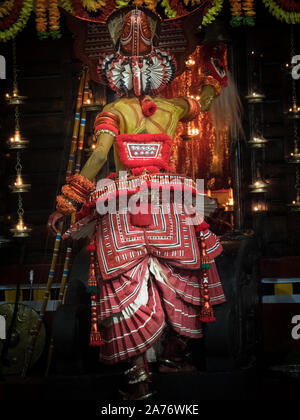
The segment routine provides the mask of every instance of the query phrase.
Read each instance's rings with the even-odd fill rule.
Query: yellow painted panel
[[[34,289],[33,292],[33,296],[34,300],[43,300],[45,292],[45,289]]]
[[[279,283],[274,285],[274,289],[275,295],[292,295],[293,293],[293,284],[291,283]]]
[[[5,301],[8,302],[15,302],[16,298],[16,290],[12,290],[8,289],[10,290],[5,290]],[[20,292],[19,301],[22,301],[23,299],[23,294],[21,289]]]

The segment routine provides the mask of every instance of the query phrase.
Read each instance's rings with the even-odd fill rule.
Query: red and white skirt
[[[167,325],[180,334],[192,338],[202,338],[202,323],[200,319],[200,312],[203,301],[202,294],[201,269],[190,269],[187,263],[170,259],[142,253],[142,256],[134,266],[112,279],[102,277],[99,282],[100,290],[97,303],[97,308],[99,327],[104,345],[100,347],[100,360],[105,363],[110,364],[119,362],[141,354],[151,348],[159,338]],[[211,266],[208,272],[210,299],[212,306],[226,301],[214,260],[222,252],[222,247],[215,235],[207,229],[204,233],[207,253],[211,262]],[[98,262],[101,257],[101,264],[105,263],[104,246],[97,242]],[[109,256],[116,254],[116,249],[112,249],[112,244],[108,242]],[[103,237],[103,232],[99,226],[99,236]],[[107,229],[108,219],[104,223]],[[113,229],[113,225],[108,227]]]

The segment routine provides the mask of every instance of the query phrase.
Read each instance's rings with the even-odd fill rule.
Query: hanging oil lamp
[[[28,147],[29,141],[21,136],[19,129],[16,127],[14,135],[7,141],[7,143],[10,149],[24,149]]]
[[[12,94],[8,93],[6,93],[5,98],[9,105],[12,105],[17,106],[24,103],[24,101],[27,97],[19,95],[17,80],[17,74],[16,53],[16,44],[14,39],[12,45],[13,65],[13,89]]]
[[[24,212],[21,193],[29,191],[31,185],[25,182],[22,178],[21,151],[17,150],[16,159],[16,180],[9,186],[12,192],[18,194],[18,208],[17,212],[18,216],[18,223],[14,227],[10,229],[14,237],[28,237],[31,230],[24,223],[23,218]],[[8,144],[11,149],[23,149],[28,146],[28,141],[22,138],[20,133],[19,114],[19,106],[23,101],[24,97],[22,97],[18,94],[17,79],[16,54],[16,47],[15,40],[13,40],[13,76],[14,80],[12,96],[8,95],[6,96],[9,103],[15,106],[15,135],[9,139]]]
[[[233,190],[230,186],[229,191],[229,193],[228,198],[225,204],[225,210],[226,212],[230,212],[234,210],[234,201],[233,194]]]
[[[18,208],[17,212],[18,216],[18,221],[16,225],[12,228],[10,229],[11,233],[12,231],[13,237],[27,237],[29,236],[32,229],[25,225],[23,220],[24,212],[21,194],[19,192],[18,197]]]
[[[267,204],[265,200],[255,200],[252,204],[252,211],[254,214],[258,214],[265,213],[268,209],[268,208]]]
[[[299,151],[298,146],[296,143],[294,149],[286,159],[288,163],[299,164],[300,164],[300,155]]]
[[[300,210],[300,171],[299,167],[297,167],[296,172],[296,180],[295,185],[296,195],[296,199],[291,202],[293,203],[288,204],[290,211],[295,212],[299,212]]]
[[[5,98],[9,105],[19,105],[23,104],[27,97],[19,95],[18,92],[17,88],[14,88],[13,92],[12,94],[6,93]]]
[[[9,230],[13,233],[13,237],[27,237],[29,236],[32,229],[28,227],[25,225],[22,217],[19,217],[18,222],[14,227]]]
[[[293,104],[288,110],[285,114],[286,115],[288,119],[299,119],[300,117],[300,106],[297,105],[295,101]]]
[[[186,132],[181,135],[181,138],[185,141],[192,140],[198,136],[199,134],[199,129],[192,127],[191,126],[188,122],[187,124],[187,128]]]
[[[18,174],[15,180],[16,181],[9,185],[9,187],[12,193],[24,193],[29,191],[31,187],[31,184],[23,182],[22,175],[20,174]]]
[[[263,102],[266,96],[262,93],[254,91],[253,91],[246,96],[244,97],[247,99],[248,103],[258,103]]]
[[[257,167],[257,173],[256,177],[251,185],[249,185],[250,193],[263,193],[267,192],[268,185],[267,184],[261,177],[259,169]]]
[[[16,173],[16,177],[14,181],[9,185],[9,187],[12,193],[21,193],[28,192],[32,185],[24,181],[22,177],[22,169],[20,152],[18,150],[17,154],[16,159],[16,167],[15,165]]]
[[[265,148],[265,147],[268,142],[269,141],[262,136],[254,136],[248,143],[251,148],[256,149]]]

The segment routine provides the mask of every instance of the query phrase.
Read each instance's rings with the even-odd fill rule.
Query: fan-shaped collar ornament
[[[119,96],[127,95],[133,92],[136,96],[147,95],[156,95],[168,84],[172,81],[176,73],[176,62],[174,58],[165,51],[155,48],[150,54],[142,56],[125,56],[118,53],[104,56],[99,60],[98,73],[100,78],[116,92]]]

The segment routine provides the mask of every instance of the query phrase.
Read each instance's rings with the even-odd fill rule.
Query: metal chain
[[[15,38],[12,43],[13,69],[13,93],[18,94],[17,76],[17,60],[16,47],[16,43]]]
[[[21,194],[19,192],[18,197],[18,208],[17,213],[19,217],[19,219],[22,219],[24,214],[23,203]]]
[[[297,119],[294,119],[293,126],[293,131],[294,149],[294,153],[298,154],[299,146],[298,125],[298,123]],[[291,77],[292,81],[292,107],[293,111],[297,111],[297,99],[296,86],[295,79]],[[290,37],[291,57],[291,63],[292,61],[292,57],[296,56],[295,55],[294,34],[294,26],[290,24]]]
[[[296,173],[296,177],[295,188],[297,192],[299,192],[300,186],[300,173],[299,166],[297,166]]]
[[[297,107],[297,103],[296,86],[295,80],[296,79],[292,78],[292,95],[293,111],[295,111]],[[291,53],[291,63],[292,61],[292,57],[296,56],[295,55],[294,38],[294,29],[293,25],[290,25],[290,35]]]
[[[17,60],[16,43],[15,38],[12,43],[12,48],[13,70],[13,93],[14,97],[19,95],[18,91],[17,76],[18,71],[17,68]],[[23,219],[24,211],[23,206],[23,202],[21,193],[19,191],[18,196],[18,205],[17,212],[19,220],[19,221]],[[19,150],[16,155],[16,163],[15,167],[17,174],[18,175],[16,176],[21,175],[22,170],[21,157],[21,153]],[[15,105],[15,130],[18,131],[20,130],[19,116],[20,116],[19,108],[19,104]]]
[[[16,157],[16,164],[15,168],[17,173],[17,175],[21,174],[22,169],[21,158],[20,152],[18,150]]]
[[[293,126],[294,132],[294,153],[297,154],[299,150],[299,142],[298,127],[298,123],[296,119],[295,118]]]
[[[20,128],[19,118],[20,114],[19,109],[19,105],[15,105],[15,126],[16,130],[18,130],[19,132]]]

